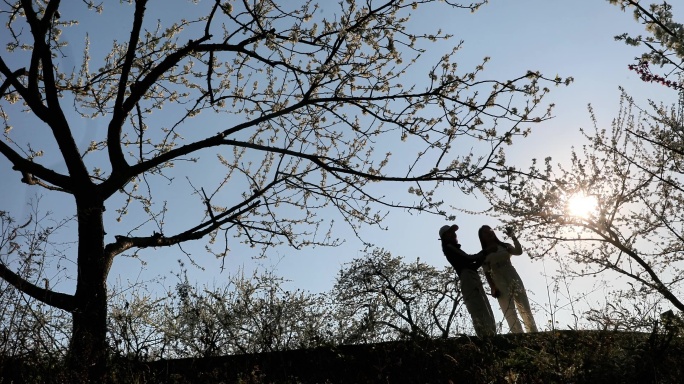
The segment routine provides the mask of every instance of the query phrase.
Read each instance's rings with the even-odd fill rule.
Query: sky
[[[456,41],[465,40],[464,47],[457,56],[460,64],[466,67],[477,65],[485,55],[491,57],[482,78],[507,78],[523,74],[528,70],[538,70],[549,77],[574,77],[574,82],[568,87],[554,88],[544,101],[556,104],[553,119],[533,126],[532,136],[507,148],[507,160],[523,168],[534,158],[552,157],[560,163],[568,158],[571,147],[583,144],[578,128],[592,128],[587,104],[593,105],[599,124],[608,127],[619,108],[620,86],[642,103],[648,99],[670,102],[676,101],[676,92],[654,84],[643,83],[636,73],[626,68],[641,51],[614,40],[614,36],[626,32],[643,33],[642,27],[628,14],[604,0],[521,0],[515,1],[493,0],[472,15],[467,12],[449,13],[431,11],[430,7],[417,8],[411,28],[439,28],[455,36],[445,45],[432,47],[426,56],[443,54]],[[186,263],[191,281],[200,284],[219,285],[227,281],[229,274],[241,269],[250,270],[256,266],[269,269],[288,280],[287,287],[321,293],[332,288],[337,271],[353,259],[363,256],[362,244],[340,226],[340,236],[347,239],[342,247],[303,249],[275,248],[267,259],[253,260],[247,252],[234,252],[223,262],[206,255],[195,258],[201,269]],[[396,211],[389,214],[385,223],[387,230],[370,229],[363,234],[376,245],[410,261],[417,259],[439,268],[449,266],[439,247],[437,231],[445,222],[439,217]],[[176,249],[144,252],[143,261],[122,257],[115,259],[110,276],[110,284],[139,284],[153,290],[164,284],[171,286],[177,281],[173,275],[179,270],[176,260],[184,258]],[[568,300],[551,293],[549,288],[557,266],[547,261],[532,260],[525,254],[514,259],[514,263],[529,292],[530,300],[538,305],[537,322],[542,329],[550,318],[552,304],[563,307],[566,315]],[[35,194],[34,190],[16,182],[16,177],[3,157],[0,161],[0,210],[21,206]],[[473,254],[480,249],[476,231],[481,225],[500,226],[497,220],[485,214],[470,215],[456,211],[460,244]],[[488,208],[483,198],[467,197],[454,190],[451,205],[474,210]],[[113,34],[121,25],[105,21],[118,18],[105,5],[105,14],[82,21],[84,25],[96,25],[100,28],[111,28]],[[47,199],[42,202],[58,212],[63,201]],[[591,304],[605,296],[605,292],[595,292],[598,297],[587,296],[584,301]],[[573,287],[577,292],[591,290],[591,281],[584,286]],[[157,276],[167,276],[167,283],[153,283]],[[147,12],[155,12],[156,2],[152,0]],[[561,321],[568,324],[573,320],[567,316]],[[202,242],[190,246],[201,250]],[[675,8],[675,14],[680,15],[683,10]],[[388,189],[409,187],[392,185]],[[500,321],[501,311],[494,310]],[[86,133],[80,140],[89,140]],[[163,12],[173,12],[172,6]],[[220,265],[227,268],[220,273]]]

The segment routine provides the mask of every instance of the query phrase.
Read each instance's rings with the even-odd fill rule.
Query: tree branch
[[[52,52],[47,37],[48,32],[51,31],[52,20],[60,4],[59,0],[50,1],[45,9],[43,19],[39,20],[32,6],[32,0],[22,0],[22,6],[26,15],[26,19],[30,26],[34,42],[31,58],[31,64],[28,72],[29,88],[15,87],[22,96],[34,113],[50,127],[71,176],[76,178],[77,185],[90,184],[90,179],[85,165],[81,160],[78,148],[69,129],[69,125],[59,102],[59,93],[56,85],[54,65],[52,61]],[[45,99],[47,107],[42,103],[40,90],[38,85],[41,80],[44,87]],[[6,67],[3,61],[2,66]]]
[[[606,240],[618,249],[626,254],[640,265],[649,276],[652,279],[654,288],[667,299],[677,308],[681,311],[684,311],[684,305],[665,285],[659,278],[659,277],[648,264],[645,260],[644,260],[635,252],[621,243],[618,239],[617,235],[610,228],[605,228],[606,232],[611,236],[604,236],[601,234]]]
[[[132,29],[130,35],[126,53],[119,78],[117,93],[113,110],[112,118],[109,124],[107,134],[107,145],[110,162],[112,166],[112,174],[120,172],[118,170],[127,168],[127,164],[120,144],[121,128],[124,121],[130,110],[126,111],[123,107],[127,85],[132,65],[135,58],[140,33],[142,26],[147,0],[136,0],[136,4]],[[131,110],[133,105],[136,103],[132,103]]]
[[[4,142],[0,140],[0,153],[6,157],[13,165],[13,169],[22,173],[23,177],[22,182],[31,185],[39,185],[52,190],[58,190],[71,193],[72,189],[71,184],[73,183],[69,177],[58,173],[32,161],[27,160],[9,146]],[[35,176],[57,187],[56,188],[42,182],[34,177]]]
[[[57,292],[47,289],[39,287],[29,282],[18,275],[5,266],[4,263],[0,263],[0,277],[22,292],[46,304],[66,311],[73,312],[76,308],[74,298],[72,295]]]
[[[179,234],[173,236],[167,237],[160,233],[155,232],[152,236],[144,237],[137,237],[115,236],[117,242],[109,244],[105,247],[105,254],[110,260],[110,264],[114,257],[128,249],[134,248],[165,247],[182,243],[187,241],[200,239],[207,234],[219,228],[224,224],[233,221],[243,214],[257,207],[261,203],[258,201],[246,201],[241,204],[228,211],[224,212],[219,215],[215,215],[213,219]],[[241,207],[242,209],[236,210]]]

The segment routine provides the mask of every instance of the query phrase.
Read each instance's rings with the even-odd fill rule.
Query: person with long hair
[[[491,227],[484,225],[479,229],[478,234],[483,251],[495,248],[494,252],[488,252],[483,265],[483,270],[491,289],[491,295],[496,298],[507,322],[511,333],[522,333],[523,329],[517,314],[519,312],[527,332],[537,332],[537,329],[525,288],[521,278],[512,264],[511,255],[522,255],[523,251],[520,243],[511,228],[506,229],[508,236],[513,240],[513,245],[500,241]]]
[[[475,255],[469,255],[462,250],[457,238],[456,231],[460,228],[456,225],[445,225],[438,230],[440,238],[443,252],[449,262],[456,271],[459,278],[459,283],[463,298],[464,303],[471,317],[475,331],[478,337],[492,336],[496,334],[496,323],[478,271],[485,259],[487,253],[482,251]]]

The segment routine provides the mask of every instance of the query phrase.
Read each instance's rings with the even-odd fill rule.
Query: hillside
[[[130,373],[153,382],[184,383],[392,383],[604,383],[680,383],[684,374],[684,345],[681,338],[670,334],[653,334],[598,331],[557,331],[534,334],[502,335],[486,340],[463,336],[455,339],[418,341],[332,347],[323,347],[315,349],[209,358],[162,361],[130,366]]]
[[[114,383],[236,383],[251,384],[276,383],[680,383],[684,374],[684,345],[682,338],[672,333],[634,333],[599,331],[556,331],[533,334],[501,335],[485,340],[463,336],[454,339],[389,342],[377,344],[321,347],[315,349],[191,359],[164,360],[149,362],[122,360],[112,361],[112,379]],[[55,361],[37,361],[35,356],[22,361],[0,359],[0,383],[31,383],[64,382],[64,375]]]

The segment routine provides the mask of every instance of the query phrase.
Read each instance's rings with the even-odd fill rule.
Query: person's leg
[[[482,317],[481,322],[484,326],[486,335],[496,335],[496,323],[491,306],[489,302],[488,296],[484,288],[481,280],[478,273],[476,283],[478,287],[478,291],[480,295],[480,300],[483,304]]]
[[[517,308],[520,313],[523,322],[525,326],[526,332],[538,332],[538,331],[532,312],[528,297],[522,281],[516,271],[513,277],[513,290],[514,300]]]
[[[508,324],[511,333],[523,333],[523,328],[518,318],[512,286],[506,275],[508,274],[500,273],[495,276],[495,284],[499,292],[498,301],[501,309]]]
[[[469,270],[463,270],[460,277],[461,290],[466,308],[470,314],[476,334],[480,337],[487,336],[493,336],[496,332],[496,328],[494,318],[488,301],[477,272]]]

